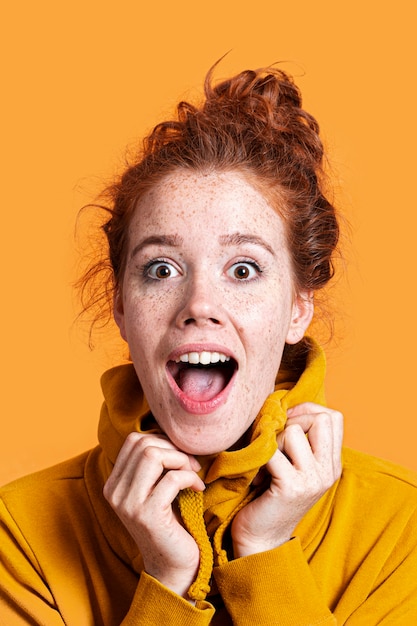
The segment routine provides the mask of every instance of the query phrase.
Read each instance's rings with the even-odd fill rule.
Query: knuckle
[[[321,406],[316,403],[309,401],[305,401],[296,405],[298,410],[302,410],[308,412],[314,412],[318,408],[322,408]]]
[[[110,505],[113,509],[121,521],[126,522],[133,522],[136,524],[140,522],[141,516],[144,512],[143,507],[139,507],[137,503],[132,503],[129,498],[118,498],[112,495],[108,501]]]
[[[117,509],[119,505],[119,499],[117,496],[115,491],[106,484],[103,489],[103,494],[106,500],[110,505],[113,509]]]
[[[328,411],[320,411],[316,416],[316,421],[320,423],[320,425],[326,426],[330,426],[332,423],[332,416],[330,412]]]
[[[131,431],[127,436],[125,441],[126,443],[135,445],[141,441],[143,440],[143,436],[139,433],[134,431]]]
[[[165,483],[168,487],[168,485],[175,487],[179,486],[181,482],[181,480],[185,472],[184,471],[176,470],[170,470],[165,474],[163,479]]]
[[[148,445],[144,446],[144,445],[141,446],[143,447],[142,454],[144,458],[144,459],[150,462],[158,462],[161,460],[161,456],[162,452],[160,448],[154,446]]]
[[[285,431],[285,436],[296,436],[300,434],[305,434],[301,425],[297,423],[291,423],[286,426]]]
[[[323,409],[315,414],[315,420],[324,424],[329,424],[327,425],[336,424],[343,422],[343,414],[339,411],[331,409],[324,409],[321,407]]]

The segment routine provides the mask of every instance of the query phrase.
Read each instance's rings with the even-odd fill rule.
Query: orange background
[[[415,376],[416,192],[416,149],[415,26],[411,0],[389,3],[354,1],[257,2],[247,9],[241,0],[162,2],[74,0],[70,3],[28,0],[3,8],[1,29],[2,87],[1,283],[2,299],[2,398],[0,452],[0,483],[68,457],[94,445],[101,397],[98,378],[104,368],[119,361],[121,351],[113,345],[90,354],[74,321],[71,282],[75,277],[74,228],[77,211],[121,164],[125,147],[170,113],[177,99],[198,92],[205,72],[214,61],[231,49],[216,74],[220,76],[283,59],[303,91],[305,106],[319,119],[332,162],[338,201],[352,225],[351,242],[346,246],[347,272],[330,294],[336,315],[335,340],[329,348],[328,402],[346,414],[346,444],[417,469],[416,441]]]

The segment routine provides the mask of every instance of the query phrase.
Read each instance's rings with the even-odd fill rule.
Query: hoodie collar
[[[258,449],[267,445],[268,460],[276,448],[275,435],[284,428],[286,420],[286,410],[302,402],[309,401],[324,404],[325,356],[320,346],[311,338],[305,338],[302,343],[302,357],[289,364],[285,369],[281,368],[277,376],[275,390],[266,400],[254,422],[248,435],[249,444],[238,450],[221,452],[217,455],[198,458],[203,467],[202,477],[209,484],[222,476],[232,476],[251,469],[254,465],[253,459],[258,456]],[[134,431],[149,434],[162,432],[153,416],[138,379],[132,362],[109,369],[103,375],[101,381],[104,398],[99,421],[98,434],[100,444],[108,460],[113,465],[127,436]]]
[[[272,456],[277,448],[276,437],[285,427],[287,410],[291,407],[306,401],[324,404],[325,357],[321,348],[313,339],[305,338],[302,343],[300,355],[278,373],[275,390],[266,400],[248,433],[246,445],[239,449],[199,458],[202,468],[200,473],[207,486],[202,499],[203,529],[213,546],[214,565],[226,562],[228,557],[224,544],[224,533],[238,511],[258,493],[251,485],[259,470]],[[133,431],[150,434],[162,432],[151,413],[133,366],[129,363],[111,369],[104,373],[101,380],[104,397],[98,432],[101,447],[92,456],[86,477],[91,498],[95,503],[96,514],[102,521],[107,538],[117,553],[137,571],[142,570],[141,558],[133,541],[103,498],[97,498],[93,495],[101,492],[103,483],[107,480],[119,452],[127,436]],[[180,509],[186,500],[180,493],[179,498]]]

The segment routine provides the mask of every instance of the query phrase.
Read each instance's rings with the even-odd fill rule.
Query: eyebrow
[[[171,247],[176,247],[180,246],[183,242],[182,236],[174,235],[154,235],[146,238],[137,245],[136,245],[131,254],[132,259],[140,250],[147,246],[154,245],[159,245]]]
[[[275,256],[275,251],[265,240],[260,237],[255,235],[237,232],[229,235],[223,235],[219,237],[220,245],[228,246],[246,244],[250,244],[260,246],[267,250],[271,255]]]
[[[238,246],[244,244],[250,244],[260,246],[262,247],[273,256],[275,256],[275,251],[265,240],[258,236],[250,234],[236,232],[234,233],[220,236],[219,241],[222,246]],[[171,247],[177,247],[183,244],[183,238],[178,235],[153,235],[146,238],[137,245],[136,245],[131,254],[131,259],[140,251],[147,246],[156,245]]]

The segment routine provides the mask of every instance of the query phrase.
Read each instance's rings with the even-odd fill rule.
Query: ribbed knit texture
[[[178,497],[178,502],[182,518],[185,526],[196,542],[200,551],[200,561],[198,574],[195,581],[188,590],[188,594],[191,599],[198,601],[204,600],[210,591],[210,580],[213,568],[213,550],[207,532],[203,515],[204,511],[203,506],[203,492],[196,492],[190,489],[186,489],[181,491]]]

